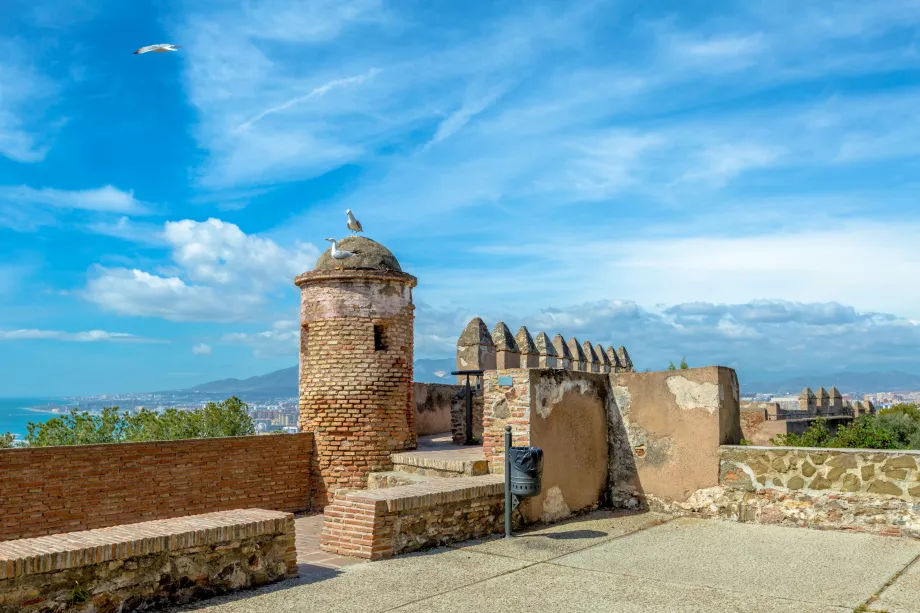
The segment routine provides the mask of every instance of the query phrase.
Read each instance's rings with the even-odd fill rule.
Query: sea
[[[61,399],[44,397],[0,397],[0,434],[9,432],[15,434],[20,438],[24,438],[27,433],[26,425],[30,422],[42,422],[48,419],[59,416],[50,412],[50,408],[56,406],[61,407],[66,406],[66,402]]]

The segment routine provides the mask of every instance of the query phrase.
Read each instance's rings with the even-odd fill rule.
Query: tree
[[[9,448],[13,447],[14,435],[8,432],[0,435],[0,449]]]
[[[210,402],[203,408],[187,411],[171,408],[159,413],[142,408],[133,415],[127,412],[119,412],[118,407],[106,407],[97,415],[74,409],[67,416],[51,419],[43,423],[27,425],[28,433],[25,440],[29,446],[43,447],[48,446],[151,441],[253,435],[255,429],[246,404],[236,397],[232,397],[219,403]]]
[[[689,369],[689,367],[684,356],[681,361],[679,368],[682,370]]]
[[[670,361],[667,370],[669,371],[673,371],[677,370],[677,369],[674,364],[673,361]]]

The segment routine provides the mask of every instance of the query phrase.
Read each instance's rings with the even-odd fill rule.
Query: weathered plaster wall
[[[618,506],[633,507],[646,504],[648,498],[676,501],[686,501],[696,490],[718,485],[720,445],[740,442],[741,435],[738,384],[735,372],[729,368],[714,366],[673,371],[610,374],[609,379],[622,424],[611,423],[611,431],[621,428],[626,437],[612,436],[611,443],[617,456],[611,479],[611,502]],[[623,437],[632,452],[629,457],[623,447]]]
[[[608,383],[605,375],[554,369],[510,369],[486,373],[483,386],[484,400],[484,437],[488,442],[485,452],[492,471],[499,473],[504,471],[503,435],[505,425],[512,424],[514,445],[528,445],[542,448],[544,453],[543,477],[541,494],[522,503],[521,510],[527,521],[552,522],[578,512],[594,508],[605,500],[608,477]],[[499,385],[499,377],[512,377],[512,386]]]
[[[451,411],[457,396],[463,392],[463,386],[434,383],[424,383],[417,382],[413,384],[415,407],[415,431],[419,436],[451,432]]]

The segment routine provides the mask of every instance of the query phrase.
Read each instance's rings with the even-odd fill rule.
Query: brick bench
[[[183,603],[238,589],[259,586],[297,575],[293,514],[256,509],[246,509],[211,513],[12,541],[0,542],[0,613],[22,612],[27,613],[88,608],[98,611],[130,611],[141,607]]]
[[[504,530],[503,474],[483,476],[436,479],[424,483],[372,490],[353,491],[336,496],[333,502],[325,508],[321,547],[323,551],[367,559],[379,559],[448,543],[483,537]]]

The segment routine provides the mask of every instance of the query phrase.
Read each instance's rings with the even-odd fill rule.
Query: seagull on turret
[[[364,232],[361,224],[354,216],[351,210],[347,208],[346,212],[347,216],[347,225],[348,229],[352,231],[352,234],[356,234],[358,232]]]
[[[338,250],[336,240],[332,238],[326,238],[325,240],[332,242],[331,253],[331,257],[336,260],[344,260],[352,257],[358,254],[358,251],[352,252],[350,251]],[[337,267],[340,269],[342,267]]]
[[[166,52],[177,51],[181,46],[165,43],[149,45],[148,46],[142,47],[135,51],[134,54],[141,54],[149,52],[159,52],[157,53]]]

